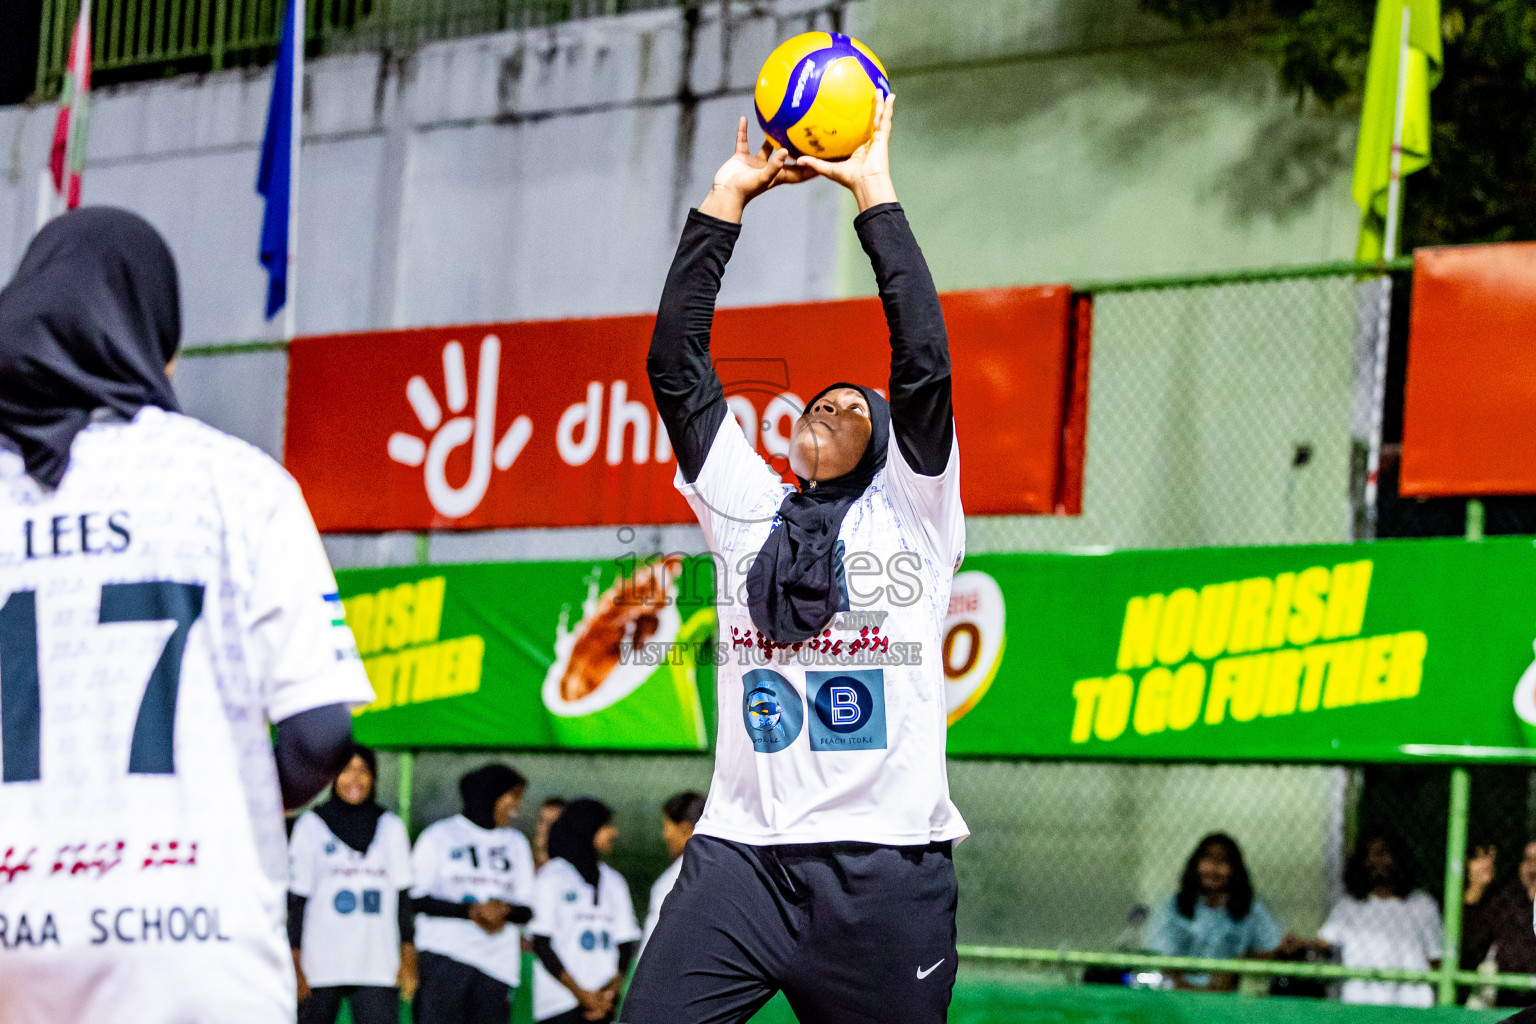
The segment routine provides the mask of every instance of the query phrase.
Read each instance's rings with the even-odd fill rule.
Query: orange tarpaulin
[[[285,462],[302,486],[320,529],[331,532],[693,522],[692,514],[672,484],[676,464],[652,403],[644,365],[654,317],[624,317],[431,328],[296,339],[291,347]],[[971,514],[1073,513],[1079,510],[1089,305],[1062,286],[953,292],[942,297],[951,345],[963,499]],[[840,378],[885,389],[889,373],[888,330],[877,298],[720,310],[711,349],[733,411],[762,454],[782,473],[789,432],[804,400]]]
[[[1418,497],[1536,493],[1536,242],[1422,249],[1416,250],[1405,396],[1400,494]]]

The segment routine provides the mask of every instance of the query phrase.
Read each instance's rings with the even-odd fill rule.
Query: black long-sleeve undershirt
[[[289,891],[287,895],[287,929],[291,947],[295,950],[301,950],[302,944],[304,915],[308,898]],[[416,911],[409,889],[403,889],[398,892],[397,913],[397,925],[400,944],[413,944]]]
[[[903,455],[919,474],[931,476],[944,472],[953,440],[950,358],[942,312],[930,272],[899,204],[875,206],[856,217],[855,228],[872,263],[891,335],[892,355],[889,392],[893,430]],[[722,385],[711,363],[709,346],[715,303],[725,269],[741,227],[695,211],[690,212],[663,291],[647,363],[654,399],[686,481],[695,481],[727,411]]]
[[[415,899],[415,912],[430,916],[460,919],[469,919],[469,910],[474,904],[470,902],[454,902],[435,897],[420,897]],[[509,904],[510,908],[507,920],[512,925],[523,925],[532,920],[533,914],[532,908],[521,904]]]
[[[291,809],[304,806],[331,783],[350,758],[352,749],[352,714],[347,704],[334,704],[311,709],[277,722],[274,754],[284,806]]]
[[[547,972],[554,978],[559,979],[566,970],[561,959],[553,949],[551,937],[537,935],[532,937],[533,952]],[[627,975],[634,958],[641,944],[637,941],[629,941],[617,945],[618,959],[617,974],[621,976]]]

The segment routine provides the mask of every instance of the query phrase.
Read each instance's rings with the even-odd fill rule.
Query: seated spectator
[[[641,942],[641,954],[658,922],[663,902],[675,885],[681,872],[683,850],[704,810],[705,796],[693,791],[686,791],[674,795],[663,804],[662,838],[667,848],[670,864],[653,885]]]
[[[1203,837],[1185,864],[1178,893],[1156,910],[1150,922],[1146,943],[1148,950],[1165,955],[1228,959],[1274,953],[1285,940],[1282,930],[1261,902],[1256,899],[1239,845],[1228,835],[1217,833]],[[1236,988],[1237,976],[1221,971],[1215,974],[1174,974],[1177,987],[1229,991]]]
[[[1411,859],[1396,837],[1380,831],[1362,834],[1346,867],[1343,881],[1348,894],[1335,906],[1318,935],[1323,942],[1341,948],[1344,966],[1427,970],[1438,966],[1442,952],[1442,929],[1439,908],[1428,894],[1412,889],[1413,869]],[[1429,1007],[1435,1003],[1431,985],[1351,980],[1342,985],[1342,1002]]]
[[[1463,969],[1474,970],[1491,954],[1500,973],[1536,974],[1536,932],[1533,928],[1533,912],[1536,908],[1536,840],[1527,843],[1515,876],[1496,886],[1496,847],[1478,847],[1467,861],[1467,885],[1464,897],[1462,963]],[[1524,1006],[1536,1003],[1536,992],[1511,989],[1498,989],[1498,1006]]]

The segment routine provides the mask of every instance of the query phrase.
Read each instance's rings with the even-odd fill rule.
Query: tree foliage
[[[1432,162],[1406,181],[1403,230],[1406,246],[1536,239],[1536,0],[1441,0],[1445,66],[1442,82],[1431,95]],[[1139,0],[1143,9],[1192,30],[1248,26],[1256,48],[1274,62],[1282,88],[1297,99],[1299,117],[1315,105],[1325,109],[1358,103],[1365,76],[1375,4],[1369,0]]]

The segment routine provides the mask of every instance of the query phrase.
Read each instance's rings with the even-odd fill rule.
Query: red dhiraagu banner
[[[1536,300],[1536,242],[1418,249],[1415,256],[1406,385],[1400,487],[1402,495],[1421,497],[1536,493]]]
[[[291,347],[285,462],[300,483],[321,531],[344,532],[692,522],[692,514],[671,484],[677,465],[651,399],[645,364],[654,317],[623,317],[433,328],[296,339]],[[957,428],[963,452],[962,491],[969,514],[1075,512],[1079,501],[1081,445],[1063,439],[1080,435],[1087,376],[1073,367],[1087,358],[1087,329],[1071,331],[1072,297],[1066,285],[951,293],[942,297],[951,343]],[[785,471],[788,437],[805,400],[838,379],[884,388],[889,376],[889,334],[877,298],[719,311],[711,350],[733,412],[747,435],[775,468]]]

